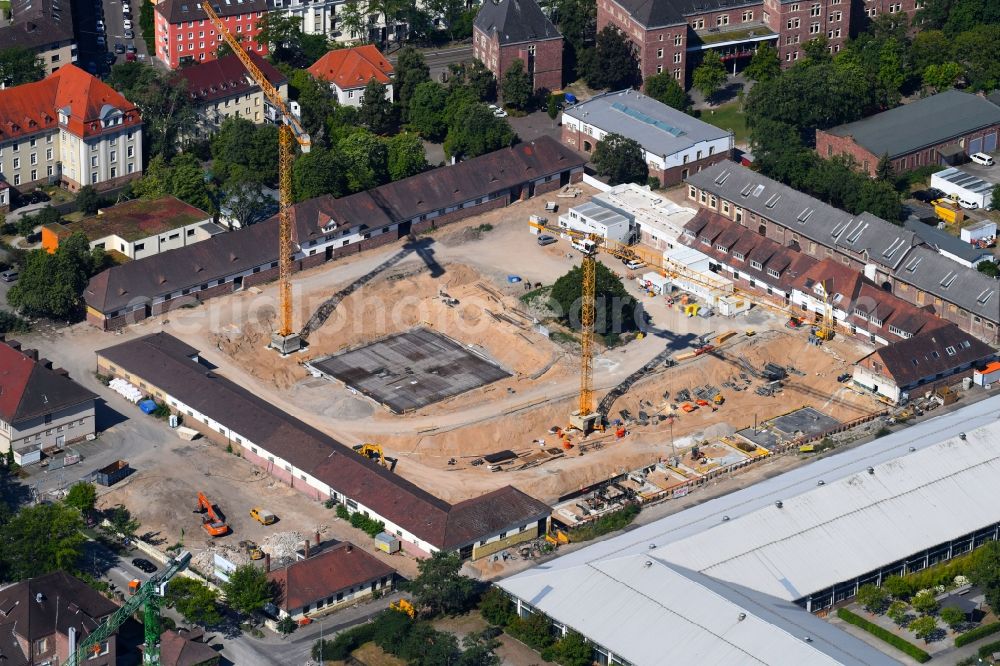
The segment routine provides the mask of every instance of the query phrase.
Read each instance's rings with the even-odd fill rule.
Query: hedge
[[[982,625],[971,630],[963,633],[956,637],[954,641],[955,647],[961,647],[969,644],[989,635],[1000,632],[1000,622],[996,622],[990,624]]]
[[[910,656],[920,663],[925,663],[931,659],[931,655],[917,646],[902,638],[846,609],[842,608],[837,610],[837,615],[840,619],[864,630]]]
[[[986,644],[982,646],[978,649],[978,655],[980,658],[984,658],[996,652],[1000,651],[1000,640],[995,642]]]
[[[571,542],[581,542],[590,540],[621,529],[629,525],[641,511],[638,504],[628,504],[623,508],[604,515],[592,522],[569,531],[568,535]]]

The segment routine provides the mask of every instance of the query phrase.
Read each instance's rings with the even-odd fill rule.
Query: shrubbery
[[[1000,632],[1000,622],[995,622],[989,624],[983,625],[961,634],[955,638],[954,643],[955,647],[961,647],[969,644],[989,635]]]
[[[838,618],[862,629],[905,653],[920,663],[925,663],[931,659],[930,654],[902,638],[846,609],[842,608],[837,611]]]
[[[569,532],[569,537],[572,542],[580,542],[590,540],[621,529],[630,524],[640,512],[640,507],[636,504],[630,504],[619,510],[606,514],[593,522]]]

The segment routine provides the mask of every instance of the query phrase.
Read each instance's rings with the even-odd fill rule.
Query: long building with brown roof
[[[293,207],[293,237],[296,270],[316,266],[330,260],[386,244],[529,197],[581,180],[585,160],[550,137],[543,138],[414,176],[339,199],[326,195],[299,203]],[[92,278],[84,293],[88,321],[107,331],[187,305],[277,278],[277,218],[272,219],[237,232],[217,235],[207,241],[110,268]]]
[[[440,499],[315,428],[295,418],[200,362],[198,350],[165,333],[157,333],[97,351],[97,371],[146,386],[151,395],[185,417],[185,424],[198,428],[207,436],[239,447],[243,457],[315,500],[332,500],[385,523],[387,531],[397,536],[405,546],[425,555],[438,550],[455,551],[466,557],[480,557],[545,532],[550,507],[511,486],[453,505]]]

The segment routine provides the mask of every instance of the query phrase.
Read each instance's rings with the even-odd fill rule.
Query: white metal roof
[[[782,664],[823,663],[823,655],[843,664],[897,663],[792,604],[793,600],[999,520],[1000,506],[989,496],[1000,469],[1000,396],[980,402],[726,495],[694,506],[618,536],[571,553],[500,582],[501,587],[636,664],[689,663],[731,664],[754,663]],[[756,632],[761,642],[742,642],[727,624],[728,610],[720,596],[749,615],[763,618]],[[790,635],[819,655],[802,661],[791,651],[774,654],[763,643],[784,644]],[[660,618],[660,625],[623,619],[626,608],[640,607]],[[683,594],[667,594],[661,587],[674,589],[680,571],[691,584]],[[805,643],[801,631],[816,634],[833,629],[833,638]],[[717,619],[691,627],[688,618],[698,617],[708,607]],[[637,558],[655,563],[634,575],[628,563]],[[711,659],[690,660],[690,650],[711,649]],[[747,654],[707,647],[714,642],[728,643]],[[652,596],[663,609],[647,606]],[[964,430],[966,441],[956,438]]]

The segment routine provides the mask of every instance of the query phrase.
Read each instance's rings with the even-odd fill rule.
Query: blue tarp
[[[577,99],[574,94],[570,93],[565,93],[564,96],[564,101],[570,104],[575,104],[577,103]]]
[[[139,402],[138,405],[141,410],[146,414],[150,414],[157,409],[157,404],[152,400],[148,399]]]

